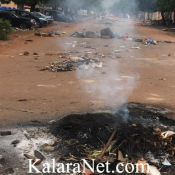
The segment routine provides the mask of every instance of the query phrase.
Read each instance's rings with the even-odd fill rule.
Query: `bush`
[[[12,33],[13,29],[12,31],[12,26],[10,22],[8,21],[4,21],[0,19],[0,40],[7,40],[8,38],[8,34]]]

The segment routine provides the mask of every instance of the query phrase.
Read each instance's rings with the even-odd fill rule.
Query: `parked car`
[[[0,11],[0,18],[4,20],[9,20],[11,23],[13,27],[18,27],[24,29],[31,28],[35,26],[36,26],[36,21],[33,19],[28,18],[24,17],[21,17],[12,13],[8,11]]]
[[[45,18],[40,18],[35,16],[29,12],[21,10],[7,10],[19,16],[24,17],[30,18],[35,20],[37,24],[37,27],[44,27],[42,26],[47,25],[47,20],[43,19]]]
[[[49,16],[53,16],[53,19],[56,21],[69,22],[73,22],[73,19],[72,18],[67,16],[63,14],[59,11],[55,10],[45,10],[45,14]]]
[[[41,19],[42,18],[46,20],[47,20],[48,24],[52,24],[53,22],[54,21],[52,16],[48,16],[43,14],[39,12],[31,12],[34,16],[39,17]]]

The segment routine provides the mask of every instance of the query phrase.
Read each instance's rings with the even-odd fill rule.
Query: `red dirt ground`
[[[4,42],[0,42],[0,120],[1,125],[13,125],[20,122],[30,122],[31,120],[46,121],[67,115],[65,114],[95,111],[101,109],[107,109],[113,106],[121,105],[123,101],[118,98],[117,93],[114,97],[112,106],[109,100],[86,89],[87,85],[93,83],[94,79],[98,75],[100,79],[108,80],[108,75],[111,74],[111,66],[118,68],[118,75],[113,74],[113,77],[123,77],[134,76],[136,80],[134,84],[135,87],[125,102],[136,102],[150,104],[175,110],[175,48],[175,44],[161,43],[157,45],[150,45],[146,47],[140,43],[136,43],[131,41],[124,41],[116,39],[94,39],[74,38],[69,35],[75,31],[81,31],[84,29],[94,31],[98,31],[106,27],[106,25],[94,23],[94,21],[88,21],[80,24],[69,24],[61,23],[42,30],[47,30],[56,29],[67,33],[61,37],[57,36],[51,37],[40,37],[34,36],[34,31],[26,32],[16,32],[10,36],[11,40]],[[94,75],[91,75],[86,79],[82,76],[77,75],[76,71],[68,72],[59,72],[55,73],[49,72],[42,72],[38,70],[44,67],[55,61],[62,59],[57,56],[44,56],[48,52],[53,53],[71,50],[76,50],[81,52],[79,55],[83,56],[84,49],[80,47],[71,48],[65,44],[73,41],[86,42],[91,46],[97,48],[98,52],[104,54],[111,53],[119,47],[124,45],[129,50],[121,53],[122,59],[111,60],[110,58],[100,58],[107,65],[101,69],[96,69]],[[157,29],[140,26],[135,26],[129,20],[124,22],[115,22],[110,28],[119,34],[126,33],[132,36],[146,37],[151,39],[162,40],[168,40],[175,41],[175,37],[171,33],[163,32]],[[137,46],[141,46],[141,50],[130,50],[131,46]],[[28,56],[18,56],[26,50],[31,54]],[[40,55],[36,61],[33,56],[34,51]],[[25,38],[34,40],[25,44]],[[111,81],[110,88],[117,83]],[[82,75],[86,74],[86,70],[82,70]],[[27,99],[27,101],[18,101],[21,99]],[[104,45],[109,45],[109,47],[104,47]],[[175,118],[175,114],[170,117]],[[28,110],[32,112],[23,112]]]

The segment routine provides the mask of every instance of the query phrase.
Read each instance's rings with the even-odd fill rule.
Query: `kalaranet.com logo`
[[[124,164],[125,163],[120,163],[116,165],[116,170],[110,171],[110,164],[108,161],[105,163],[101,163],[95,164],[95,159],[92,159],[92,163],[90,165],[89,162],[87,160],[83,159],[81,159],[82,164],[78,163],[64,163],[66,164],[60,163],[56,163],[56,160],[54,159],[49,163],[44,163],[42,166],[42,170],[37,168],[36,165],[39,160],[40,159],[36,159],[36,160],[34,163],[32,159],[29,159],[29,172],[27,173],[35,174],[44,173],[42,174],[51,173],[55,173],[70,174],[75,173],[73,174],[82,173],[86,173],[87,170],[88,169],[93,175],[93,173],[97,173],[101,174],[105,172],[106,174],[118,172],[117,173],[122,174],[125,170],[125,172],[130,174],[132,173],[148,173],[150,172],[150,168],[148,163],[142,164],[144,163],[139,163],[135,164],[135,165],[130,163]],[[81,169],[83,168],[81,167],[87,167],[87,169],[86,168]],[[148,171],[146,172],[145,172],[145,168]],[[121,169],[122,166],[122,171]]]

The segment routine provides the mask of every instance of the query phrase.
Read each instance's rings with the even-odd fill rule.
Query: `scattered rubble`
[[[29,42],[33,42],[33,40],[31,39],[27,39],[24,41]]]
[[[0,169],[0,173],[2,173],[4,175],[3,173],[9,174],[13,174],[14,173],[14,169],[12,168],[8,168],[2,171]]]
[[[25,53],[20,53],[19,56],[29,56],[30,53],[27,51],[23,52]]]
[[[106,39],[111,38],[115,38],[115,36],[111,30],[110,28],[105,28],[107,29],[104,29],[99,32],[96,31],[96,32],[89,31],[85,32],[76,32],[71,35],[71,36],[81,38],[108,38]]]
[[[53,33],[48,32],[46,33],[38,31],[38,32],[35,33],[35,36],[48,37],[53,37]]]
[[[175,32],[175,28],[165,28],[167,29],[162,29],[162,31],[166,31]]]
[[[40,70],[40,71],[44,71],[48,70],[53,72],[66,71],[70,71],[78,69],[83,69],[87,70],[93,68],[101,68],[103,67],[103,63],[98,60],[100,59],[95,59],[94,57],[94,59],[82,57],[72,57],[69,59],[61,62],[57,61],[51,64],[51,66],[46,66],[45,68],[41,69]]]
[[[148,163],[150,166],[150,171],[148,174],[145,166],[145,175],[160,175],[161,172],[167,172],[168,167],[173,170],[172,164],[174,164],[174,158],[175,154],[174,150],[175,138],[175,134],[173,130],[175,122],[162,116],[160,109],[150,112],[150,107],[137,104],[138,108],[131,104],[128,105],[129,112],[129,116],[124,119],[124,111],[122,110],[115,114],[106,113],[78,115],[71,115],[56,122],[51,125],[51,132],[60,140],[57,144],[57,151],[62,153],[61,156],[61,160],[75,162],[79,162],[83,157],[87,160],[95,159],[98,162],[105,162],[108,160],[113,166],[114,168],[117,163],[130,163],[134,164],[139,163]],[[170,131],[166,131],[168,126]],[[139,167],[141,173],[142,168],[143,167]],[[138,111],[141,107],[143,110]]]
[[[29,54],[30,53],[26,51],[22,54],[25,56],[28,56]]]

